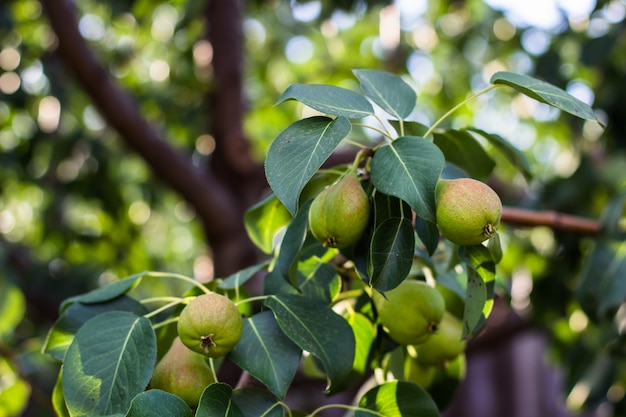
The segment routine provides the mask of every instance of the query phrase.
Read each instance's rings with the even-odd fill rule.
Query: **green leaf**
[[[51,401],[56,417],[70,417],[70,415],[66,405],[65,398],[63,391],[62,382],[62,372],[60,371],[57,376],[57,379],[53,388]]]
[[[137,395],[132,401],[126,417],[153,417],[157,409],[159,417],[193,417],[194,413],[184,400],[175,395],[161,390],[151,389]]]
[[[492,75],[491,84],[503,84],[511,87],[523,94],[538,101],[549,105],[576,116],[582,119],[599,122],[592,108],[567,92],[551,84],[526,75],[508,72],[498,72]]]
[[[0,341],[4,336],[12,334],[17,326],[22,320],[26,311],[26,303],[22,292],[20,288],[6,281],[0,276]]]
[[[299,285],[302,294],[310,298],[317,299],[326,304],[330,304],[334,296],[339,292],[341,285],[341,281],[337,272],[334,266],[330,264],[316,260],[316,267],[304,279]]]
[[[156,361],[156,337],[149,320],[128,312],[110,311],[99,315],[87,321],[77,332],[67,351],[62,372],[62,383],[70,416],[101,415],[126,412],[133,398],[145,389],[151,377]]]
[[[504,138],[498,135],[489,133],[479,129],[474,128],[466,129],[482,136],[490,142],[492,146],[501,152],[509,161],[515,167],[523,174],[526,179],[530,180],[532,177],[531,167],[527,159],[523,153]]]
[[[369,101],[363,96],[353,91],[335,86],[325,85],[315,85],[291,84],[284,92],[277,104],[287,100],[296,100],[322,113],[329,115],[345,117],[351,119],[361,118],[375,113]]]
[[[406,277],[412,268],[415,243],[413,227],[407,218],[394,217],[387,219],[375,229],[371,242],[370,256],[371,270],[371,286],[381,292],[385,292],[397,287]]]
[[[593,318],[597,319],[613,315],[626,298],[626,283],[624,279],[626,275],[626,241],[597,241],[591,252],[586,258],[580,273],[580,283],[576,291],[576,295],[586,314]]]
[[[244,417],[257,417],[261,416],[266,417],[282,417],[284,414],[281,406],[272,395],[265,391],[253,388],[234,389],[232,396],[232,400],[238,407]]]
[[[469,133],[465,131],[451,130],[433,133],[434,142],[442,151],[447,161],[456,165],[461,168],[472,177],[481,180],[485,180],[491,173],[495,166],[495,162],[489,156],[477,140]]]
[[[296,216],[288,227],[283,238],[278,254],[276,267],[286,280],[290,282],[296,288],[298,284],[297,279],[297,268],[300,255],[307,235],[308,227],[308,211],[312,201],[308,201],[298,212]]]
[[[410,136],[423,137],[429,131],[429,127],[421,123],[413,121],[402,121],[402,130],[400,121],[396,120],[389,120],[389,122],[399,134],[401,136]]]
[[[437,406],[427,392],[416,384],[409,382],[396,380],[382,384],[369,390],[359,401],[359,407],[374,411],[380,414],[375,415],[406,417],[438,417],[440,416]],[[354,417],[371,417],[373,413],[357,410]]]
[[[351,328],[344,318],[338,315],[331,309],[325,305],[309,298],[297,295],[276,295],[270,297],[265,301],[265,305],[272,310],[283,332],[302,349],[308,351],[321,361],[329,380],[328,389],[348,376],[352,369],[355,350],[355,339]]]
[[[228,384],[222,383],[213,383],[206,388],[201,396],[196,414],[196,417],[243,417],[243,415],[236,405],[233,403],[232,396],[233,390]]]
[[[293,216],[298,208],[299,197],[303,188],[321,166],[331,155],[339,144],[351,132],[351,125],[347,118],[341,117],[334,119],[323,117],[311,117],[293,123],[282,132],[278,136],[271,144],[265,163],[265,171],[269,185],[280,200]]]
[[[425,220],[421,218],[417,217],[415,220],[415,228],[419,238],[426,248],[428,255],[432,256],[437,248],[439,241],[440,236],[438,228],[436,224]]]
[[[353,371],[357,372],[358,374],[363,375],[368,369],[371,347],[376,337],[376,326],[371,322],[369,318],[362,314],[354,311],[347,315],[346,319],[348,323],[352,328],[355,338],[356,343],[355,350],[355,356],[353,364]]]
[[[277,233],[291,221],[292,217],[289,212],[276,196],[272,193],[264,199],[246,211],[244,215],[244,225],[248,235],[254,244],[266,254],[271,254],[274,248],[274,239]]]
[[[424,138],[404,136],[391,143],[380,148],[374,155],[371,162],[371,180],[375,188],[384,193],[395,196],[407,202],[419,217],[435,224],[435,191],[436,185],[445,163],[444,156],[438,147]]]
[[[58,360],[62,360],[76,333],[82,325],[90,319],[105,312],[112,311],[125,311],[133,313],[139,316],[146,314],[148,309],[132,297],[122,296],[105,303],[91,304],[74,303],[64,310],[53,326],[49,331],[43,347],[43,352]]]
[[[353,70],[353,72],[359,80],[362,88],[366,95],[368,97],[385,111],[398,119],[404,119],[408,117],[414,109],[416,104],[417,96],[414,90],[403,80],[398,76],[388,72],[376,70]]]
[[[271,311],[264,311],[244,320],[242,337],[235,347],[229,354],[229,358],[236,364],[265,385],[277,396],[283,400],[297,370],[302,350],[297,346],[282,332]]]
[[[148,271],[144,271],[106,285],[98,288],[82,295],[71,297],[63,301],[61,308],[61,312],[73,303],[78,302],[85,304],[90,304],[106,302],[118,297],[126,293],[138,285],[142,277],[148,274]]]
[[[495,264],[491,255],[488,249],[481,245],[476,245],[472,246],[463,246],[459,247],[459,255],[462,261],[466,264],[468,277],[467,288],[464,316],[464,338],[469,338],[475,335],[484,325],[492,309],[493,304],[495,277]]]
[[[268,266],[268,262],[264,262],[259,264],[248,267],[229,276],[219,283],[218,288],[227,290],[241,287],[243,285],[257,273]]]

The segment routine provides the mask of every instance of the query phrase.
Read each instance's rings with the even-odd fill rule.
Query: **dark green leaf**
[[[475,138],[469,133],[465,131],[447,130],[446,131],[433,133],[434,142],[442,151],[447,161],[460,167],[472,177],[481,180],[485,180],[491,173],[496,164],[489,156]]]
[[[234,402],[232,398],[233,390],[228,384],[222,383],[215,383],[208,386],[204,391],[201,397],[196,413],[196,417],[243,417],[243,415]]]
[[[404,121],[401,128],[400,121],[396,120],[390,120],[388,121],[400,136],[408,136],[423,137],[429,131],[429,127],[421,123],[412,121]]]
[[[105,415],[115,413],[125,413],[134,397],[145,389],[151,377],[156,360],[156,337],[149,320],[128,312],[110,311],[99,315],[87,321],[77,332],[67,351],[62,371],[62,383],[68,409],[72,416],[95,415]]]
[[[267,267],[268,263],[264,261],[263,263],[255,265],[248,267],[229,276],[221,282],[219,283],[218,287],[221,289],[234,289],[239,287],[246,283],[250,279],[257,273],[261,270]]]
[[[415,107],[417,98],[415,91],[401,78],[394,74],[388,72],[376,70],[353,70],[353,72],[359,80],[362,88],[366,95],[368,97],[385,111],[398,119],[404,119],[408,117]]]
[[[274,238],[277,232],[291,221],[292,217],[288,210],[274,194],[270,195],[246,211],[244,215],[244,225],[249,236],[253,243],[266,254],[271,254],[274,248]]]
[[[576,116],[582,119],[599,122],[591,107],[563,90],[553,85],[526,75],[508,72],[496,72],[491,79],[491,83],[508,85],[521,93],[538,101],[547,104]]]
[[[80,302],[84,304],[88,304],[99,303],[109,301],[126,293],[137,286],[142,278],[150,272],[144,271],[114,282],[81,295],[69,298],[63,301],[61,308],[61,312],[74,302]]]
[[[236,364],[265,385],[279,398],[284,398],[298,367],[302,351],[282,332],[273,315],[270,311],[264,311],[244,320],[242,337],[235,347],[229,354],[229,358]]]
[[[184,400],[172,394],[161,390],[153,389],[138,394],[132,401],[126,417],[151,417],[155,416],[155,410],[158,410],[159,417],[193,417],[194,413]]]
[[[430,222],[435,222],[435,192],[436,184],[443,169],[445,161],[443,155],[437,146],[425,139],[417,137],[401,137],[393,142],[380,148],[373,156],[371,166],[371,180],[375,188],[384,193],[395,196],[407,202],[415,211],[418,216]]]
[[[308,351],[320,360],[329,379],[329,389],[335,383],[339,382],[351,373],[355,352],[355,339],[351,328],[344,318],[336,314],[332,309],[321,303],[306,297],[297,295],[278,295],[269,297],[264,304],[272,310],[283,332],[302,349]]]
[[[265,163],[265,171],[269,185],[276,195],[293,216],[298,209],[299,196],[303,188],[322,165],[334,151],[339,144],[351,131],[351,124],[346,118],[342,117],[335,119],[324,117],[312,117],[295,122],[285,129],[271,144]]]
[[[312,272],[308,275],[305,278],[299,285],[301,292],[309,298],[317,299],[326,304],[330,304],[334,295],[336,295],[341,286],[341,281],[334,266],[330,264],[316,260],[316,266]]]
[[[532,174],[529,162],[523,153],[508,141],[499,135],[488,133],[482,130],[474,128],[469,128],[468,130],[476,133],[482,136],[490,142],[492,146],[500,151],[524,176],[528,180],[532,178]]]
[[[626,243],[622,241],[599,241],[594,245],[593,249],[583,264],[580,275],[580,283],[575,293],[586,314],[596,319],[612,315],[615,311],[626,299],[626,256]]]
[[[378,416],[417,417],[439,417],[440,414],[436,405],[427,392],[416,384],[409,382],[395,380],[375,387],[368,391],[359,401],[359,407],[369,410],[376,411]],[[373,413],[357,410],[354,417],[371,417]]]
[[[298,212],[296,216],[287,228],[279,250],[276,267],[287,281],[288,280],[296,288],[298,284],[297,279],[297,267],[301,252],[307,235],[308,227],[308,212],[311,202],[309,200]]]
[[[335,116],[342,116],[351,119],[361,118],[375,113],[369,101],[363,96],[350,90],[334,86],[326,85],[315,85],[291,84],[284,92],[277,104],[287,100],[296,100],[322,113]]]
[[[425,220],[421,218],[417,217],[415,220],[415,228],[419,238],[426,248],[428,255],[432,256],[437,248],[439,241],[440,237],[439,230],[436,224]]]
[[[135,314],[139,316],[146,314],[147,310],[143,305],[133,298],[125,296],[121,296],[108,302],[93,304],[83,304],[79,302],[72,304],[66,309],[63,312],[49,332],[44,345],[44,353],[48,354],[58,360],[63,360],[66,352],[73,339],[75,334],[82,325],[90,319],[98,315],[108,311],[127,311]]]
[[[281,417],[284,415],[282,407],[270,393],[254,388],[234,389],[232,396],[232,400],[238,407],[244,417],[257,417],[261,416],[266,417]]]
[[[370,255],[371,259],[371,285],[380,292],[385,292],[394,288],[400,284],[406,277],[412,267],[415,243],[413,227],[409,220],[405,218],[394,217],[386,220],[378,226],[374,232],[371,243]]]
[[[467,290],[464,317],[464,338],[469,338],[475,335],[482,327],[485,323],[493,307],[493,302],[495,278],[495,264],[491,255],[488,249],[480,244],[473,246],[463,246],[459,247],[459,255],[462,261],[466,264],[468,277]]]

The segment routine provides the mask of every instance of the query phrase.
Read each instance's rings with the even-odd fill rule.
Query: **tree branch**
[[[598,221],[576,216],[561,213],[553,211],[535,211],[511,207],[503,207],[501,222],[521,226],[527,226],[531,227],[542,226],[546,226],[556,230],[570,231],[575,233],[591,235],[598,235],[602,230],[602,224]]]
[[[196,168],[187,156],[171,146],[161,134],[145,121],[137,105],[126,92],[113,82],[107,73],[96,59],[78,31],[73,4],[70,0],[43,0],[42,2],[50,23],[58,38],[58,46],[57,51],[63,61],[74,73],[77,79],[99,110],[109,125],[117,131],[128,146],[142,156],[155,174],[165,183],[181,194],[195,209],[203,223],[207,238],[213,249],[224,239],[239,229],[243,230],[240,218],[231,210],[236,203],[228,189],[208,172]]]

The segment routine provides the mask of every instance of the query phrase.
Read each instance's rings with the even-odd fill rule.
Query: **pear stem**
[[[424,137],[426,138],[433,133],[433,132],[443,121],[460,108],[466,104],[472,101],[482,95],[502,85],[498,84],[493,84],[474,94],[456,105],[447,112],[442,116],[424,133]]]
[[[176,273],[153,271],[149,271],[145,276],[157,277],[172,278],[182,280],[191,284],[197,287],[207,294],[212,293],[209,289],[201,283],[190,277],[180,274]]]
[[[374,416],[385,417],[385,415],[373,410],[368,409],[356,406],[349,405],[343,404],[330,404],[318,408],[306,417],[313,417],[322,411],[330,409],[337,408],[344,409],[352,411],[358,411],[373,415]]]

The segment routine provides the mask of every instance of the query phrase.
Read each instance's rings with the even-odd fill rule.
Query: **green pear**
[[[502,203],[496,192],[487,185],[479,181],[468,178],[461,178],[452,180],[439,179],[436,189],[436,220],[440,231],[444,237],[450,241],[459,245],[478,245],[496,233],[496,229],[500,223],[502,211]]]
[[[415,347],[417,353],[416,360],[421,364],[425,366],[441,366],[448,362],[452,361],[464,351],[466,343],[462,336],[463,332],[462,321],[457,318],[451,313],[446,311],[438,327],[438,330],[425,342]]]
[[[243,321],[237,306],[228,298],[220,294],[213,292],[197,296],[182,309],[177,325],[178,335],[184,345],[195,352],[203,354],[209,357],[217,357],[224,356],[232,350],[241,337],[243,328]]]
[[[313,199],[308,215],[309,227],[314,237],[322,243],[324,247],[344,248],[356,243],[366,229],[369,222],[370,208],[370,202],[359,181],[355,174],[348,173],[339,181],[323,190]]]
[[[381,324],[391,339],[402,345],[416,345],[424,342],[436,331],[445,311],[445,301],[439,292],[433,287],[422,281],[408,279],[404,281],[398,286],[383,295],[375,290],[372,294],[372,298],[376,307]]]
[[[193,407],[197,406],[202,393],[207,386],[215,382],[214,376],[203,355],[193,352],[184,345],[178,337],[176,337],[169,349],[156,366],[151,381],[151,387],[155,389],[160,389],[176,395],[182,398],[189,406]]]

